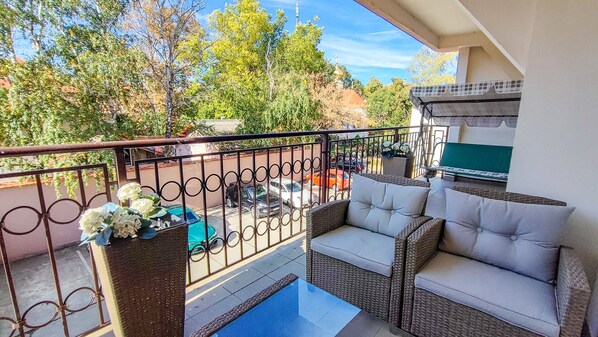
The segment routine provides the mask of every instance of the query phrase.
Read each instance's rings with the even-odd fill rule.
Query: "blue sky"
[[[320,47],[325,53],[327,59],[335,61],[338,56],[339,64],[345,65],[353,75],[365,84],[373,75],[387,85],[392,77],[397,77],[407,80],[411,79],[407,69],[413,55],[419,51],[423,45],[419,42],[352,0],[299,0],[300,12],[300,20],[304,22],[319,16],[318,26],[323,27],[323,35]],[[287,29],[292,31],[295,20],[295,0],[261,0],[262,6],[269,12],[274,14],[278,8],[284,10],[288,18]],[[210,13],[215,9],[223,9],[227,1],[221,0],[206,0],[202,16]]]

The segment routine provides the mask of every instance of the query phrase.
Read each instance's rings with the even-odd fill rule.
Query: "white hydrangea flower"
[[[151,200],[146,198],[142,198],[133,201],[130,207],[131,208],[137,211],[143,215],[145,217],[152,211],[154,210],[154,202]]]
[[[392,146],[392,149],[396,151],[399,151],[401,146],[401,143],[400,142],[396,142],[398,143],[394,143]]]
[[[102,224],[106,219],[110,217],[109,213],[104,211],[100,206],[99,208],[93,208],[89,209],[83,213],[80,219],[80,228],[85,234],[89,236],[94,234],[98,232],[101,228]]]
[[[400,150],[402,152],[407,153],[411,151],[410,147],[407,143],[403,143],[402,145],[401,143]]]
[[[126,209],[118,207],[112,216],[112,220],[113,234],[115,238],[126,238],[135,235],[141,226],[140,216],[134,214],[130,214]]]
[[[383,146],[386,147],[390,147],[392,144],[392,142],[390,141],[385,141],[384,143],[383,141]]]
[[[130,200],[138,200],[142,192],[141,187],[141,185],[137,183],[128,183],[119,188],[117,192],[117,196],[120,201],[123,202]]]

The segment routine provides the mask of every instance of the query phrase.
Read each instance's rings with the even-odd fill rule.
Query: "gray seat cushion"
[[[363,269],[378,273],[385,276],[390,277],[392,273],[392,266],[394,258],[394,239],[365,229],[347,225],[345,225],[315,238],[311,242],[311,249],[317,252],[337,259],[348,263]]]
[[[565,226],[573,208],[569,207],[527,204],[490,199],[446,189],[446,222],[439,250],[467,257],[513,271],[547,282],[553,282],[556,277],[559,249],[563,236]]]
[[[351,196],[351,201],[348,208],[347,221],[348,224],[386,235],[394,237],[413,220],[421,215],[424,206],[428,196],[429,188],[391,184],[379,182],[359,175],[354,175]]]
[[[560,332],[557,316],[555,293],[554,287],[547,283],[503,269],[463,257],[439,251],[436,256],[432,258],[416,276],[414,287],[425,290],[450,300],[486,313],[508,323],[544,336],[558,337]]]

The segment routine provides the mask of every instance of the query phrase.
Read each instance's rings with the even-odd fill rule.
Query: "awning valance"
[[[427,119],[432,118],[437,126],[458,126],[464,123],[473,127],[498,127],[504,122],[509,127],[516,127],[523,82],[521,79],[512,81],[491,81],[476,83],[413,87],[410,92],[410,98],[414,104]]]

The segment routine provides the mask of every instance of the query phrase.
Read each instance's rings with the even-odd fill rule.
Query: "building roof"
[[[351,89],[345,89],[344,91],[343,89],[343,94],[342,101],[343,107],[348,107],[359,108],[365,106],[365,102],[361,96],[355,90]]]
[[[3,77],[1,77],[0,80],[0,88],[9,89],[11,88],[11,85],[8,79]]]

